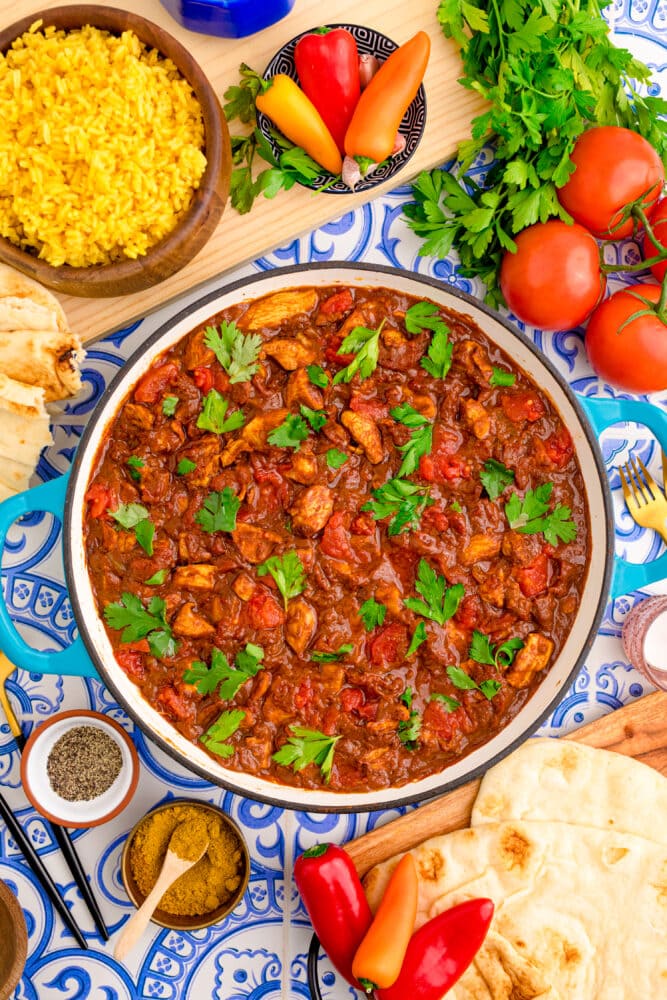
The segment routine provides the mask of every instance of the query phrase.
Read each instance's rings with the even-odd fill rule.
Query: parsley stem
[[[498,6],[497,0],[492,0],[492,5],[497,23],[498,39],[503,63],[506,59],[506,53],[504,39],[504,32],[502,27],[503,23]]]

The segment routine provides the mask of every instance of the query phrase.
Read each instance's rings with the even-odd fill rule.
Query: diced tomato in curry
[[[580,599],[590,549],[584,484],[570,436],[548,396],[467,317],[442,308],[453,345],[452,367],[443,379],[434,378],[420,363],[429,346],[431,333],[408,334],[404,314],[417,300],[387,289],[331,288],[292,289],[289,311],[281,315],[278,296],[227,308],[184,338],[143,375],[118,412],[101,447],[86,496],[85,540],[90,574],[100,612],[129,592],[146,607],[158,596],[178,647],[174,655],[158,655],[145,639],[123,644],[121,629],[107,629],[119,666],[186,738],[196,743],[223,712],[242,708],[245,721],[228,741],[234,752],[220,761],[225,767],[304,787],[322,787],[324,778],[315,763],[296,771],[272,760],[297,725],[337,737],[329,788],[336,791],[361,791],[401,785],[437,772],[494,736],[528,700],[563,647]],[[390,534],[390,519],[363,509],[379,487],[398,475],[409,433],[389,412],[407,404],[433,424],[432,446],[406,477],[429,500],[406,530]],[[521,496],[545,482],[553,484],[551,502],[569,507],[578,532],[574,541],[549,546],[542,535],[511,531],[504,507],[514,489]],[[248,382],[233,382],[203,340],[203,328],[231,320],[271,345]],[[248,642],[263,649],[262,667],[227,700],[182,679],[195,661],[208,664],[216,647],[231,663]],[[455,612],[443,625],[408,608],[422,559],[450,586],[462,584],[463,596]],[[358,316],[371,331],[383,324],[377,368],[367,377],[333,384],[333,379],[356,355],[337,353]],[[155,528],[152,555],[106,514],[122,504],[142,504]],[[205,530],[199,516],[210,493],[229,489],[239,501],[235,530]],[[243,411],[244,426],[221,433],[197,426],[205,396],[215,388],[229,402],[228,414]],[[295,551],[304,570],[304,589],[285,601],[264,563]],[[270,444],[269,437],[290,413],[303,419],[303,406],[327,418],[294,446]],[[487,637],[495,650],[512,638],[524,643],[512,664],[479,662],[469,654],[475,632]],[[491,458],[514,472],[513,484],[493,500],[479,476]],[[359,610],[371,599],[385,608],[383,620],[367,628]],[[467,691],[454,684],[447,667],[462,668],[478,686]],[[413,712],[422,720],[418,740],[404,742],[400,736]],[[493,383],[493,365],[516,377],[513,385]],[[487,698],[479,687],[486,680],[499,681],[498,693]],[[306,374],[312,364],[327,374],[326,387]],[[161,406],[166,395],[179,400],[169,416]],[[426,640],[410,646],[419,624],[425,629]],[[333,451],[347,456],[343,465],[329,462]]]

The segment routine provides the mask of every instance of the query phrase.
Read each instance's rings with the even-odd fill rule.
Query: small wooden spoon
[[[170,839],[170,845],[168,849],[158,878],[153,888],[140,907],[133,915],[125,926],[116,944],[114,951],[114,958],[118,961],[123,961],[127,954],[134,948],[147,926],[154,911],[157,907],[163,895],[177,879],[196,864],[206,852],[210,843],[207,839],[200,853],[193,860],[182,858],[170,847],[182,823],[174,831]]]

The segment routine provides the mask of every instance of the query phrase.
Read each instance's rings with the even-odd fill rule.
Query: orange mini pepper
[[[390,987],[398,979],[414,927],[417,910],[418,894],[418,876],[412,855],[406,854],[399,862],[389,881],[373,921],[355,955],[352,966],[353,975],[369,993],[372,989]]]
[[[319,164],[332,174],[340,174],[342,167],[342,159],[333,137],[314,105],[293,79],[285,74],[278,74],[271,79],[269,87],[254,99],[257,109],[268,116],[282,133],[291,141],[302,148]]]
[[[378,163],[391,154],[401,121],[410,104],[416,95],[424,75],[430,53],[430,38],[425,32],[420,31],[392,53],[381,66],[361,95],[345,137],[345,152],[349,157],[364,156]]]

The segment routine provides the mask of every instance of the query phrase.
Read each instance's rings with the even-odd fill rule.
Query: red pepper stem
[[[326,844],[318,844],[306,850],[303,854],[303,858],[315,858],[320,857],[325,854],[329,846],[325,843]]]

